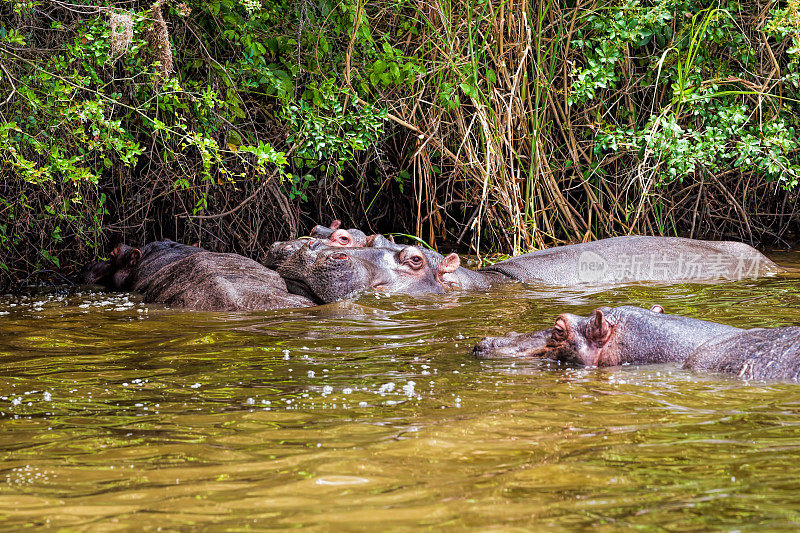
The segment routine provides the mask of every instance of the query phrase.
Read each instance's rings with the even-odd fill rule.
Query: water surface
[[[663,305],[667,311],[744,327],[800,325],[800,281],[796,278],[773,278],[721,284],[635,285],[610,289],[562,290],[513,285],[488,293],[413,298],[372,296],[311,309],[240,314],[175,311],[143,303],[134,295],[85,292],[64,296],[0,297],[0,454],[0,513],[4,527],[43,526],[82,530],[157,529],[274,529],[302,527],[320,531],[437,528],[488,530],[533,529],[564,531],[634,528],[676,530],[793,530],[800,522],[800,384],[757,382],[686,372],[672,365],[586,370],[565,368],[539,361],[475,361],[469,351],[481,336],[549,327],[560,312],[586,314],[600,305]],[[783,264],[800,265],[798,254],[778,257]]]

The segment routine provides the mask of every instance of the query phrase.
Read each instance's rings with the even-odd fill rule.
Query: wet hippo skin
[[[168,241],[159,241],[148,244],[140,250],[126,245],[118,245],[111,254],[109,260],[95,262],[87,266],[84,273],[84,282],[102,285],[110,289],[131,290],[143,294],[145,302],[166,304],[171,306],[197,310],[221,311],[261,310],[306,307],[314,304],[300,295],[289,293],[283,280],[277,273],[250,259],[236,254],[217,253]]]
[[[595,310],[588,318],[566,313],[558,316],[553,327],[540,331],[527,334],[512,334],[502,337],[487,337],[480,341],[472,352],[479,358],[527,356],[543,357],[580,366],[613,366],[623,364],[641,364],[683,361],[700,346],[709,340],[716,340],[740,330],[734,327],[676,315],[664,314],[659,305],[649,310],[633,306],[622,306],[614,308],[604,307]]]
[[[800,380],[800,327],[794,326],[766,329],[743,329],[707,321],[667,314],[657,305],[651,311],[630,305],[613,308],[599,308],[587,317],[565,314],[560,315],[552,328],[527,334],[512,333],[501,337],[485,337],[474,347],[473,354],[480,359],[519,357],[542,357],[580,366],[613,366],[623,364],[640,364],[674,362],[683,362],[683,367],[687,369],[731,374],[748,379]]]
[[[800,381],[800,326],[762,329],[749,329],[717,341],[708,342],[688,357],[683,366],[688,369],[733,374],[745,379],[772,379]]]

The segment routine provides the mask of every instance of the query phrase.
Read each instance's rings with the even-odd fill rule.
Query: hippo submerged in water
[[[121,290],[131,290],[144,294],[144,301],[148,303],[161,303],[176,307],[210,311],[262,310],[307,307],[314,303],[301,296],[289,293],[284,282],[277,273],[248,258],[235,254],[209,252],[201,248],[168,241],[156,241],[148,244],[140,249],[121,244],[112,251],[108,260],[91,263],[84,271],[83,277],[84,283],[101,285],[107,288]]]
[[[767,329],[743,329],[707,321],[667,314],[657,305],[651,311],[630,305],[613,308],[599,308],[586,318],[566,313],[559,316],[553,327],[537,332],[484,338],[475,346],[473,353],[477,358],[542,357],[580,366],[592,367],[673,362],[682,362],[685,369],[726,373],[749,379],[769,379],[800,380],[800,327],[795,326]]]
[[[313,228],[309,236],[288,241],[277,241],[271,245],[264,263],[267,267],[274,269],[281,265],[305,244],[310,241],[318,241],[323,245],[333,247],[379,247],[394,242],[380,235],[372,235],[368,237],[365,233],[357,229],[340,229],[341,221],[335,220],[328,226],[317,225]]]
[[[461,267],[458,255],[453,253],[443,256],[431,250],[379,241],[377,236],[369,236],[366,247],[332,245],[324,239],[312,239],[292,244],[293,248],[277,266],[277,271],[285,279],[290,290],[326,303],[348,298],[367,291],[407,294],[443,293],[450,289],[469,290],[483,290],[498,284],[517,281],[562,286],[627,283],[645,281],[666,282],[734,280],[778,273],[782,269],[755,249],[743,243],[704,241],[673,237],[655,237],[637,236],[619,237],[531,252],[474,271]]]

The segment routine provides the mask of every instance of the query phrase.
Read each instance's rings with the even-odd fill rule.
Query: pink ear
[[[455,253],[451,253],[443,259],[439,269],[439,274],[450,273],[455,271],[459,268],[460,264],[460,260],[459,256]]]
[[[142,252],[137,248],[133,248],[130,253],[130,256],[128,260],[128,266],[137,266],[141,258]]]
[[[390,234],[389,236],[388,234],[388,239],[391,243],[395,243],[395,241],[394,236]]]
[[[603,313],[600,309],[594,310],[594,312],[590,320],[590,334],[593,340],[600,344],[604,344],[610,333],[611,329],[611,325],[605,317]]]
[[[334,230],[338,229],[341,225],[341,221],[337,219],[336,219],[332,221],[329,227],[329,228]]]
[[[650,310],[653,312],[658,313],[663,313],[665,312],[663,307],[661,305],[655,304],[657,305],[653,305]]]

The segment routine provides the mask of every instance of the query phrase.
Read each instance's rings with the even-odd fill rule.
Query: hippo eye
[[[424,261],[422,257],[417,255],[412,255],[407,258],[405,262],[413,269],[418,269],[422,267]]]
[[[553,327],[552,335],[552,339],[560,341],[566,339],[567,335],[566,329],[564,327],[559,321]]]
[[[348,236],[344,235],[340,235],[338,238],[338,240],[341,244],[346,245],[350,244],[351,240]]]

